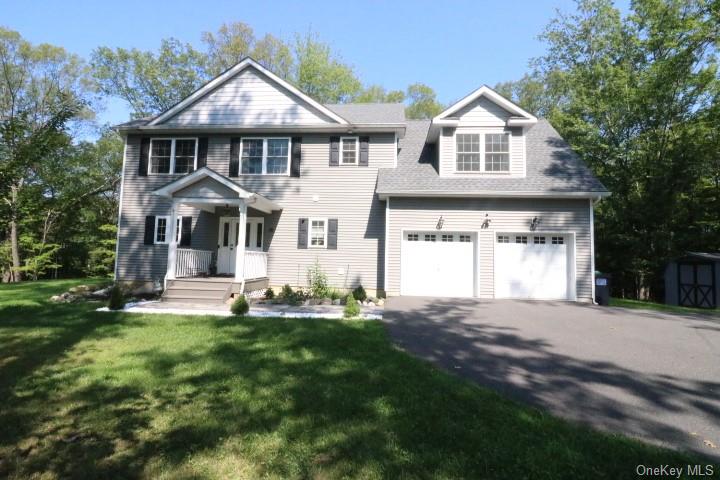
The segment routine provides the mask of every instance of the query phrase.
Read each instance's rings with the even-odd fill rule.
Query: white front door
[[[419,296],[462,297],[474,297],[475,258],[474,254],[475,235],[471,233],[431,231],[429,232],[404,232],[401,250],[401,294]]]
[[[255,251],[263,251],[263,238],[264,230],[263,232],[264,222],[262,217],[248,217],[246,224],[246,231],[245,244],[246,250]]]
[[[239,219],[231,217],[221,217],[219,223],[218,243],[217,266],[217,273],[231,275],[235,273],[235,258],[237,242],[239,235]]]

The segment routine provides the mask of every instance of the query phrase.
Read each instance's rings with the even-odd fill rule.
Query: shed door
[[[714,267],[713,263],[678,263],[679,289],[679,305],[700,308],[716,308],[717,300],[715,297],[715,284],[714,280],[715,276]]]

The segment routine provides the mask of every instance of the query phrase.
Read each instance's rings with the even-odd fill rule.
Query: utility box
[[[611,280],[610,275],[605,275],[600,273],[596,273],[595,280],[595,300],[598,305],[607,306],[609,305],[610,297]]]

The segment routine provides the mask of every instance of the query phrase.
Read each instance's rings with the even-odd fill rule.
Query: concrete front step
[[[232,279],[226,278],[201,278],[196,279],[177,279],[168,281],[168,287],[161,298],[161,302],[184,303],[222,304],[225,296],[232,284]]]

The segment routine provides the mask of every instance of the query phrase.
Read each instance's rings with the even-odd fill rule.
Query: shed
[[[665,270],[665,304],[702,308],[718,308],[718,302],[720,298],[720,253],[687,252],[684,256],[670,261]]]

